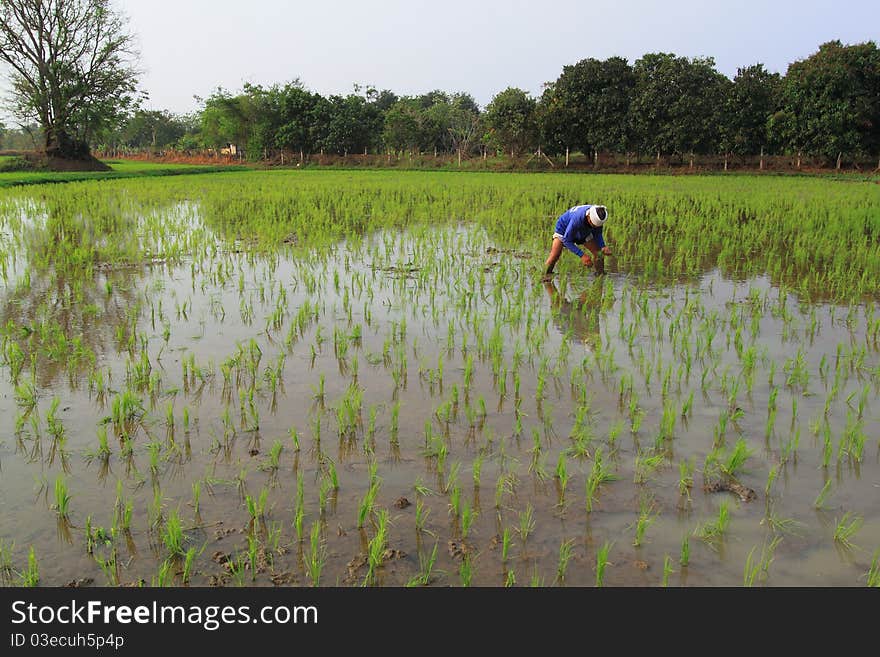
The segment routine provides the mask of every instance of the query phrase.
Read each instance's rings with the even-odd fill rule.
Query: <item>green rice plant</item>
[[[459,575],[463,587],[470,587],[474,573],[472,560],[469,554],[463,556],[459,570]]]
[[[200,510],[201,484],[201,480],[195,480],[191,486],[193,495],[192,504],[194,512],[198,517]]]
[[[515,586],[516,580],[515,574],[513,570],[506,571],[504,587],[509,588]]]
[[[66,519],[69,517],[69,505],[71,498],[65,481],[63,476],[59,475],[55,480],[54,491],[55,503],[53,507],[56,511],[59,518]]]
[[[635,537],[633,542],[633,546],[637,547],[641,546],[644,540],[644,536],[647,530],[650,526],[655,521],[659,514],[655,512],[653,504],[650,500],[643,498],[640,503],[640,509],[639,516],[635,525]]]
[[[695,468],[695,457],[693,457],[689,460],[681,460],[679,463],[679,475],[678,488],[680,496],[686,496],[689,501],[690,499],[690,493],[694,482],[693,475]]]
[[[770,491],[779,473],[779,464],[773,466],[769,469],[768,474],[767,481],[765,485],[765,493],[768,497],[770,495]]]
[[[769,568],[772,563],[774,552],[783,538],[780,536],[776,536],[771,540],[769,544],[765,543],[762,547],[761,556],[757,562],[753,561],[755,546],[749,551],[744,570],[744,586],[749,587],[754,586],[756,581],[765,581],[769,575]]]
[[[527,503],[526,509],[519,514],[519,533],[524,545],[526,542],[528,537],[534,529],[536,524],[534,517],[534,510],[531,503]]]
[[[696,529],[694,535],[711,544],[721,539],[726,532],[729,525],[729,510],[727,501],[722,501],[719,507],[718,516],[713,520],[706,521]]]
[[[480,488],[482,466],[484,458],[482,452],[477,454],[472,463],[472,478],[475,491]]]
[[[163,510],[163,499],[160,488],[157,485],[154,489],[153,499],[148,509],[148,513],[151,527],[157,527],[161,522],[163,518],[162,508]]]
[[[184,556],[186,552],[184,548],[185,538],[180,518],[176,509],[170,511],[166,520],[162,536],[163,543],[171,556]]]
[[[462,540],[466,539],[469,533],[470,529],[478,514],[471,507],[467,502],[464,502],[461,512],[460,520],[461,530],[461,536]]]
[[[450,495],[449,508],[449,512],[454,518],[458,518],[460,516],[461,506],[461,489],[457,485],[452,488]]]
[[[417,499],[416,503],[415,524],[417,533],[423,532],[424,528],[430,509],[426,510],[422,499]]]
[[[368,570],[364,584],[377,584],[377,571],[383,564],[387,541],[388,511],[382,508],[377,514],[377,522],[376,533],[370,541],[368,545]]]
[[[595,587],[603,587],[604,583],[605,571],[609,563],[608,557],[613,544],[606,541],[601,548],[597,549],[596,566],[596,574]]]
[[[27,566],[20,576],[22,587],[36,587],[40,580],[38,564],[33,547],[32,545],[29,549]]]
[[[559,504],[562,504],[569,479],[569,477],[566,466],[566,458],[565,453],[563,450],[559,455],[555,472],[555,477],[558,483],[559,489]]]
[[[378,482],[376,482],[371,484],[367,492],[362,499],[359,507],[357,528],[360,529],[364,527],[367,518],[371,516],[374,506],[376,496],[378,492]]]
[[[256,581],[259,567],[258,564],[259,548],[257,538],[252,534],[248,534],[247,539],[248,543],[247,554],[248,561],[251,573],[251,581]]]
[[[435,542],[433,550],[430,556],[426,558],[420,551],[419,556],[419,573],[408,580],[406,587],[427,586],[433,581],[433,571],[437,556],[437,552],[439,543]]]
[[[501,553],[502,557],[502,563],[506,563],[508,558],[510,548],[512,544],[511,541],[511,532],[509,527],[505,527],[503,531],[502,538],[502,549]]]
[[[667,554],[664,558],[664,562],[662,579],[661,586],[668,587],[670,575],[675,572],[672,567],[672,561],[671,557]]]
[[[866,575],[867,582],[867,586],[873,588],[880,588],[880,549],[874,553],[871,565]]]
[[[719,466],[723,473],[731,477],[735,477],[744,465],[753,452],[747,446],[744,439],[740,437],[728,454],[719,462]]]
[[[786,534],[799,535],[797,530],[805,525],[791,518],[780,517],[773,509],[770,505],[764,519],[762,519],[761,524],[767,524],[771,531],[778,535]]]
[[[822,509],[826,508],[825,503],[827,497],[830,491],[831,487],[832,480],[829,478],[825,483],[822,489],[815,499],[812,506],[816,509]]]
[[[153,578],[152,583],[152,587],[165,587],[170,586],[173,582],[173,564],[171,558],[165,558],[159,566],[156,577]]]
[[[269,451],[266,462],[261,465],[261,470],[272,472],[277,472],[280,466],[280,456],[283,450],[283,444],[280,439],[276,439]]]
[[[635,460],[635,467],[634,482],[638,484],[643,484],[647,482],[650,477],[663,463],[666,456],[662,453],[648,454],[640,449],[637,454]]]
[[[595,453],[591,472],[586,483],[586,507],[587,513],[591,513],[596,496],[600,485],[614,480],[618,478],[604,465],[602,449],[597,449]]]
[[[863,523],[863,518],[858,516],[854,516],[854,513],[847,511],[841,519],[835,521],[836,525],[835,530],[833,535],[834,541],[843,547],[849,549],[855,547],[851,541],[852,537],[859,531]]]
[[[191,578],[193,571],[194,559],[202,552],[194,547],[190,547],[184,556],[184,563],[181,580],[184,585],[188,584]]]
[[[564,541],[560,544],[556,575],[556,583],[561,585],[564,581],[566,572],[569,564],[574,555],[573,549],[574,543],[574,539],[569,539]]]

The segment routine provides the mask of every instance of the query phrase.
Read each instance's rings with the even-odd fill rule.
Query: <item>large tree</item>
[[[89,156],[89,138],[121,117],[121,111],[135,99],[137,74],[132,36],[126,31],[124,19],[112,9],[108,0],[0,0],[0,59],[8,65],[12,89],[12,112],[24,123],[36,122],[42,129],[46,155],[78,160]]]
[[[519,155],[537,146],[538,131],[537,116],[537,102],[526,92],[517,88],[509,87],[493,97],[486,109],[485,118],[489,132],[486,138],[489,143],[499,149],[509,152],[514,156]]]
[[[755,155],[769,144],[768,123],[774,113],[781,78],[778,74],[769,72],[760,63],[752,66],[739,68],[727,95],[724,115],[722,144],[725,150],[741,155]]]
[[[603,61],[592,58],[584,59],[574,65],[565,66],[559,78],[545,90],[541,100],[540,119],[542,134],[552,146],[558,143],[587,153],[593,150],[622,152],[628,150],[629,137],[627,119],[635,85],[635,76],[632,68],[624,58],[612,57]]]
[[[791,64],[781,84],[780,109],[771,119],[771,131],[788,149],[825,157],[831,160],[840,154],[855,155],[875,155],[880,149],[880,50],[874,41],[853,45],[844,45],[839,41],[832,41],[821,45],[818,51],[809,57]]]
[[[724,102],[732,82],[716,70],[713,57],[687,59],[668,53],[648,53],[634,63],[636,85],[631,110],[631,120],[641,151],[671,154],[691,152],[705,153],[717,151],[723,113]]]

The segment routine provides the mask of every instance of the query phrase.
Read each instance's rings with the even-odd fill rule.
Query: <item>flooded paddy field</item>
[[[0,198],[0,340],[0,576],[5,585],[432,586],[860,586],[880,584],[880,318],[876,306],[880,268],[880,186],[807,178],[602,176],[299,171],[227,173],[159,180],[77,183],[3,192]],[[551,281],[541,277],[557,214],[582,201],[608,205],[605,238],[614,251],[597,273],[565,252]]]

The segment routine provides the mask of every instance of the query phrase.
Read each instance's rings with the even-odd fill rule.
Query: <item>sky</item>
[[[200,108],[193,96],[206,97],[219,87],[237,93],[245,82],[267,86],[299,79],[307,89],[324,95],[352,93],[355,84],[390,90],[399,95],[415,95],[435,90],[470,93],[482,108],[507,87],[518,87],[536,96],[568,66],[586,58],[626,57],[631,63],[648,52],[669,52],[688,57],[713,57],[720,72],[732,78],[738,67],[761,63],[771,71],[784,73],[790,63],[813,54],[821,43],[836,39],[846,43],[880,42],[880,0],[841,0],[834,2],[779,0],[670,0],[662,3],[645,0],[383,0],[111,0],[124,16],[140,50],[141,87],[149,96],[145,107],[185,114]]]

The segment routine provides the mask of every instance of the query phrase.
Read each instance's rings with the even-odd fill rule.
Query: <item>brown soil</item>
[[[42,153],[27,153],[22,156],[36,169],[60,172],[83,171],[110,171],[111,167],[93,156],[82,159],[70,159],[54,157],[49,157]]]

